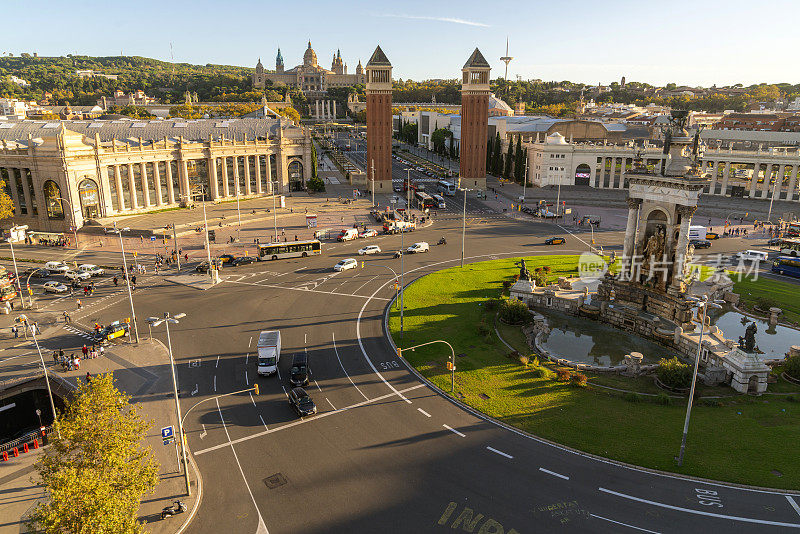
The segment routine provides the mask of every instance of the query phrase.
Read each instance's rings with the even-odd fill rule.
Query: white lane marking
[[[200,385],[196,384],[195,388],[191,393],[192,397],[193,396],[199,391],[199,386]]]
[[[268,428],[265,422],[264,421],[263,417],[259,414],[259,417],[261,421],[265,428],[266,429],[268,430]]]
[[[247,386],[248,384],[249,386],[249,381],[247,373],[247,372],[245,369],[244,374]]]
[[[332,335],[334,350],[341,367],[348,379],[351,383],[364,398],[364,399],[368,400],[368,398],[358,387],[352,380],[349,375],[345,369],[339,356],[338,351],[335,340],[335,333],[332,332]]]
[[[281,378],[279,368],[277,365],[277,361],[276,363],[276,371],[278,379],[281,380]]]
[[[246,353],[246,365],[249,361],[249,353],[250,352]]]
[[[330,400],[326,397],[326,400],[332,408],[334,410],[336,410],[335,406],[334,406]]]
[[[785,527],[794,528],[800,528],[800,524],[773,521],[734,516],[680,507],[632,496],[600,487],[599,491],[623,498],[663,508],[704,516],[743,522]]]
[[[213,382],[213,386],[215,393],[217,390],[216,379],[216,375],[214,375]]]
[[[203,430],[199,435],[200,439],[202,440],[207,434],[207,432],[205,428],[205,425],[201,423]]]
[[[509,459],[513,459],[513,456],[498,450],[492,447],[488,446],[486,448],[491,451],[497,454],[505,457]]]
[[[307,333],[304,333],[304,344],[307,344]]]
[[[248,348],[250,348],[252,341],[253,337],[252,339],[252,336],[251,336],[248,343]]]
[[[321,392],[322,390],[318,383],[317,383],[316,379],[313,379],[314,382],[319,391]]]
[[[252,392],[249,392],[250,397],[252,402],[255,408],[256,404],[253,397]]]
[[[374,276],[368,280],[354,291],[353,291],[352,295],[356,295],[360,289],[361,289],[366,285],[374,280],[379,276],[377,275],[375,276]]]
[[[231,282],[230,283],[263,287],[268,288],[307,292],[311,292],[325,294],[360,298],[365,299],[373,298],[379,300],[388,301],[391,299],[379,297],[369,297],[358,295],[353,295],[345,293],[341,293],[330,291],[324,291],[312,289],[308,289],[304,287],[291,287],[268,284],[258,284],[246,282]]]
[[[216,357],[216,361],[215,368],[217,368],[218,367],[220,355],[218,353],[217,359]]]
[[[281,386],[282,388],[285,395],[286,395],[286,396],[288,400],[288,394],[284,386],[282,384]]]
[[[421,408],[417,408],[419,412],[426,416],[430,418],[432,416]]]
[[[231,450],[233,454],[252,501],[256,509],[259,521],[258,520],[257,534],[264,533],[268,534],[268,531],[264,522],[256,501],[245,476],[241,465],[227,429],[221,410],[218,399],[215,399],[222,424],[228,440],[228,444],[223,444],[222,446],[230,445]]]
[[[540,466],[539,471],[540,471],[565,480],[570,480],[569,476],[566,476],[547,469]]]
[[[793,509],[800,515],[800,507],[793,498],[792,496],[788,495],[786,495],[786,497]]]
[[[447,429],[459,436],[462,437],[466,437],[465,434],[464,434],[457,430],[445,424],[442,425],[442,426]]]
[[[264,431],[230,441],[230,444],[236,444],[257,438],[302,424],[308,423],[336,414],[364,406],[383,400],[390,398],[396,395],[395,393],[387,393],[387,394],[368,400],[359,402],[343,408],[332,411],[319,414],[313,417],[297,420],[287,424]],[[211,447],[194,452],[193,454],[197,456],[226,447],[227,443],[223,443]],[[424,384],[418,384],[401,390],[400,393],[406,393],[424,387],[428,387]]]
[[[588,514],[592,517],[627,527],[652,534],[660,534],[659,532],[650,530],[611,519],[594,514]]]

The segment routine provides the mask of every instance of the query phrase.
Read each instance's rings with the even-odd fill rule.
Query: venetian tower
[[[490,91],[489,79],[490,75],[490,66],[477,47],[463,67],[462,74],[461,132],[460,147],[460,170],[459,187],[486,189],[486,159],[488,128],[488,102]]]
[[[392,66],[385,54],[378,45],[373,53],[366,66],[366,109],[367,131],[367,157],[366,162],[367,184],[372,187],[370,180],[374,179],[374,191],[392,191],[391,156],[393,121],[392,112]]]

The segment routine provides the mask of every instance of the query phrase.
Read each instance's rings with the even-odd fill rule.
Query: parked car
[[[545,245],[559,245],[564,244],[566,243],[566,239],[562,237],[553,237],[551,238],[550,238],[545,241]]]
[[[357,260],[351,258],[347,258],[340,261],[335,265],[334,264],[333,270],[338,272],[350,269],[353,269],[357,267]]]
[[[378,232],[374,229],[369,229],[364,231],[359,234],[359,238],[365,238],[374,237],[378,235]]]
[[[313,400],[302,387],[294,387],[288,394],[288,400],[289,404],[296,412],[301,417],[315,414],[317,410],[316,406]]]
[[[93,264],[83,264],[78,267],[78,271],[87,273],[91,276],[100,276],[104,274],[104,270],[101,268]]]
[[[64,273],[70,270],[69,266],[63,262],[59,261],[52,261],[45,263],[44,268],[46,269],[51,273]]]
[[[407,253],[420,253],[429,252],[430,248],[428,242],[417,242],[407,248]]]
[[[68,279],[74,281],[82,281],[89,280],[92,276],[88,273],[74,270],[70,270],[66,272],[65,271],[64,276]]]
[[[234,267],[242,265],[247,265],[253,263],[257,261],[257,257],[253,256],[243,256],[235,258],[230,265]]]
[[[710,248],[712,244],[711,241],[703,239],[694,239],[690,241],[690,245],[694,246],[695,250],[696,249]]]
[[[48,292],[57,293],[64,293],[68,291],[68,287],[60,282],[54,281],[47,281],[43,286],[45,292],[50,293]]]
[[[376,245],[368,245],[358,250],[358,254],[361,255],[368,255],[373,254],[380,253],[381,251],[380,247]]]

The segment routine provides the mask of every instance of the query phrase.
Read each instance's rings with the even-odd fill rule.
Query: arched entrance
[[[748,385],[748,393],[757,393],[758,391],[758,378],[755,374],[749,378]]]
[[[297,160],[292,160],[288,166],[288,179],[291,192],[292,191],[301,191],[304,189],[303,176],[303,164]]]
[[[85,219],[93,219],[100,216],[99,203],[99,190],[96,182],[90,178],[86,178],[78,184],[78,189],[81,206],[81,213]]]
[[[587,164],[581,164],[576,168],[574,185],[583,185],[588,186],[590,182],[591,172],[590,166]]]
[[[654,209],[645,216],[643,238],[640,242],[636,252],[641,258],[641,282],[657,284],[663,286],[666,282],[666,274],[664,270],[664,256],[666,249],[668,217],[666,213],[659,209]]]
[[[43,191],[47,215],[49,219],[58,220],[63,220],[65,216],[64,214],[60,188],[56,182],[52,180],[47,180],[44,184]]]

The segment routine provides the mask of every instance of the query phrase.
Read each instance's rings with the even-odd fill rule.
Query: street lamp
[[[276,180],[270,182],[272,187],[273,211],[274,224],[275,238],[275,243],[279,242],[278,241],[277,224],[276,200],[276,193],[275,188],[279,182]]]
[[[10,232],[10,236],[7,240],[10,246],[15,273],[15,278],[19,293],[22,306],[24,307],[24,297],[23,299],[21,284],[19,278],[18,268],[15,256],[13,245],[13,241],[14,231],[17,227],[13,227]]]
[[[682,466],[688,430],[696,383],[702,346],[703,336],[707,313],[707,309],[710,307],[717,309],[721,309],[720,303],[725,301],[709,302],[707,295],[703,295],[702,299],[692,298],[696,303],[695,306],[699,309],[703,309],[700,327],[700,332],[698,342],[692,379],[684,425],[682,439],[679,454],[676,460],[678,466]]]
[[[171,317],[169,312],[165,312],[163,320],[155,317],[149,317],[147,320],[151,326],[158,326],[164,322],[166,329],[171,372],[172,373],[173,389],[178,424],[179,436],[181,447],[182,459],[186,489],[186,494],[191,495],[188,467],[188,463],[186,454],[182,420],[179,401],[176,376],[170,336],[169,323],[175,324],[179,323],[178,319],[185,317],[186,313],[179,313]]]
[[[75,246],[76,250],[78,249],[77,230],[77,224],[75,215],[75,211],[71,204],[67,199],[60,197],[54,197],[55,200],[61,200],[67,203],[70,208],[70,211],[72,223],[72,228],[75,241]]]
[[[52,412],[53,419],[53,423],[56,429],[58,439],[60,439],[60,432],[56,424],[57,416],[54,404],[52,392],[49,380],[49,376],[47,370],[43,357],[40,345],[36,336],[36,327],[31,329],[32,336],[38,353],[40,357],[40,360],[44,374],[46,384]],[[17,319],[17,321],[22,323],[27,331],[29,327],[29,322],[26,315],[22,314]]]
[[[463,207],[462,222],[462,236],[461,259],[461,265],[462,269],[464,265],[465,234],[466,222],[466,206],[467,192],[473,190],[468,188],[460,188],[464,193]],[[462,180],[459,176],[459,182]]]
[[[372,206],[374,209],[375,205],[375,172],[374,159],[372,159],[371,162],[371,166],[372,176],[371,180],[372,198]]]
[[[118,230],[116,221],[114,221],[114,233],[118,234],[120,239],[120,243],[123,261],[124,277],[128,290],[131,313],[137,344],[139,343],[139,336],[138,329],[134,307],[132,296],[132,292],[129,273],[127,267],[123,238],[122,237],[122,231],[128,231],[131,229],[127,227]]]
[[[410,211],[410,171],[413,170],[409,167],[404,169],[407,173],[406,192],[407,190],[407,203],[406,208],[407,214],[411,215],[410,214],[409,209]]]
[[[452,346],[449,342],[442,340],[434,340],[432,341],[413,346],[402,349],[398,347],[398,355],[402,356],[402,350],[413,350],[420,347],[436,343],[444,343],[450,348],[451,352],[450,371],[451,369],[451,393],[455,392],[454,391],[454,382],[455,360],[455,355],[454,350]]]

